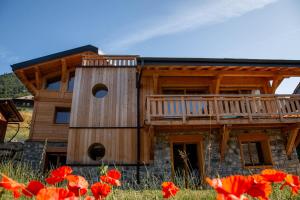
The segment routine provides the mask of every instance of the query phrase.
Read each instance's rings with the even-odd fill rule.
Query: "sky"
[[[106,54],[129,54],[145,56],[192,57],[217,58],[247,58],[270,59],[287,59],[300,60],[300,0],[294,0],[149,0],[84,0],[28,0],[24,1],[16,0],[0,0],[0,74],[11,72],[10,65],[16,63],[65,50],[89,44],[96,46]],[[276,92],[282,94],[292,93],[300,78],[290,78],[284,80]]]

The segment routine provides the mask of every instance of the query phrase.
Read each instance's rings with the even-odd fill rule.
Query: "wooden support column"
[[[222,75],[217,75],[214,79],[212,85],[212,92],[211,90],[212,94],[219,94],[221,79],[222,79]]]
[[[226,125],[224,125],[221,131],[222,132],[221,135],[222,133],[222,138],[220,146],[220,149],[221,161],[223,161],[225,156],[225,153],[227,149],[227,144],[229,137],[229,133],[230,131]]]
[[[68,81],[67,80],[67,67],[66,60],[65,59],[61,59],[62,69],[61,67],[62,72],[60,73],[62,73],[61,77],[61,81],[64,82]]]
[[[35,68],[35,79],[37,90],[40,90],[42,87],[42,78],[40,70],[38,66],[36,67]]]
[[[60,94],[63,98],[63,92],[67,91],[68,83],[67,79],[68,75],[66,60],[65,59],[61,59],[61,83]]]
[[[3,143],[4,142],[7,126],[7,122],[6,121],[2,121],[0,118],[0,143]]]
[[[299,129],[298,127],[294,127],[296,128],[292,128],[289,132],[288,135],[288,139],[286,149],[287,156],[290,156],[292,152],[295,145],[295,143],[298,133]]]

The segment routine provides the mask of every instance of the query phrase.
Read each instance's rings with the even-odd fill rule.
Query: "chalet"
[[[191,58],[145,57],[133,55],[100,55],[96,47],[88,45],[12,65],[12,70],[34,96],[34,108],[29,140],[26,143],[29,152],[23,156],[34,166],[44,167],[37,164],[41,162],[46,166],[66,163],[83,172],[88,169],[104,164],[118,166],[126,173],[136,174],[138,178],[145,175],[145,171],[161,176],[172,178],[179,173],[187,174],[191,173],[203,181],[203,176],[229,175],[235,173],[246,174],[264,168],[279,168],[296,174],[300,174],[300,166],[295,148],[300,142],[300,95],[275,95],[276,89],[285,78],[300,76],[300,60],[225,59]]]

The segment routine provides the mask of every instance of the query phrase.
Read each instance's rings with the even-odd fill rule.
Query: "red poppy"
[[[121,186],[120,177],[121,179],[121,173],[117,170],[116,170],[112,169],[114,170],[109,170],[107,174],[103,176],[100,177],[101,181],[106,182],[104,183],[108,183],[114,186]]]
[[[67,181],[68,179],[68,189],[73,192],[76,196],[82,196],[86,194],[88,189],[89,184],[88,183],[85,179],[84,177],[80,176],[72,175],[68,175],[66,178]]]
[[[265,180],[262,176],[258,175],[251,175],[253,176],[249,177],[253,179],[253,183],[251,187],[247,192],[247,194],[251,195],[252,197],[261,199],[266,200],[267,200],[272,191],[272,187],[270,182],[266,181]]]
[[[212,186],[217,192],[218,193],[217,198],[219,200],[236,200],[247,199],[243,194],[247,192],[251,187],[253,183],[253,179],[254,178],[237,175],[238,176],[230,176],[225,178],[219,179],[214,179],[212,180],[208,178],[206,178],[206,180],[210,186]]]
[[[172,182],[163,182],[162,184],[162,188],[163,198],[169,198],[175,196],[176,194],[179,190],[178,186],[177,188],[176,185]]]
[[[56,169],[51,172],[49,177],[45,179],[48,184],[55,184],[60,182],[64,180],[66,176],[71,174],[72,172],[72,168],[67,166],[63,166],[61,167],[60,167]]]
[[[11,179],[5,175],[3,174],[1,174],[2,178],[0,182],[0,187],[6,188],[5,189],[10,191],[14,193],[13,194],[14,198],[19,198],[21,195],[21,190],[25,188],[25,186],[24,185],[17,182]]]
[[[91,190],[94,196],[97,200],[99,199],[99,200],[103,199],[107,197],[111,191],[111,187],[107,184],[106,183],[102,183],[98,182],[99,183],[96,183],[91,186]]]
[[[38,193],[36,197],[36,200],[78,200],[78,199],[73,192],[67,190],[63,188],[42,188]]]
[[[261,176],[267,181],[276,183],[281,182],[284,180],[287,174],[281,171],[273,169],[266,169],[261,172]]]
[[[95,198],[91,196],[86,196],[84,200],[95,200]]]
[[[298,176],[291,175],[287,175],[285,179],[285,183],[280,187],[281,191],[285,186],[287,186],[291,187],[293,194],[298,194],[298,190],[300,189],[300,181]]]
[[[32,197],[37,195],[39,191],[45,187],[42,183],[38,181],[33,180],[29,182],[26,188],[23,189],[22,192],[24,195],[28,197]]]

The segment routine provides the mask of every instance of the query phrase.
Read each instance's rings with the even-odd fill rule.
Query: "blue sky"
[[[300,0],[294,0],[163,0],[118,0],[103,1],[97,0],[28,0],[24,1],[12,0],[0,0],[0,74],[11,71],[10,64],[65,50],[83,45],[90,44],[97,46],[106,54],[136,54],[144,56],[197,57],[238,58],[296,59],[300,60]],[[293,91],[300,79],[295,77],[284,81],[277,93],[289,93]]]

